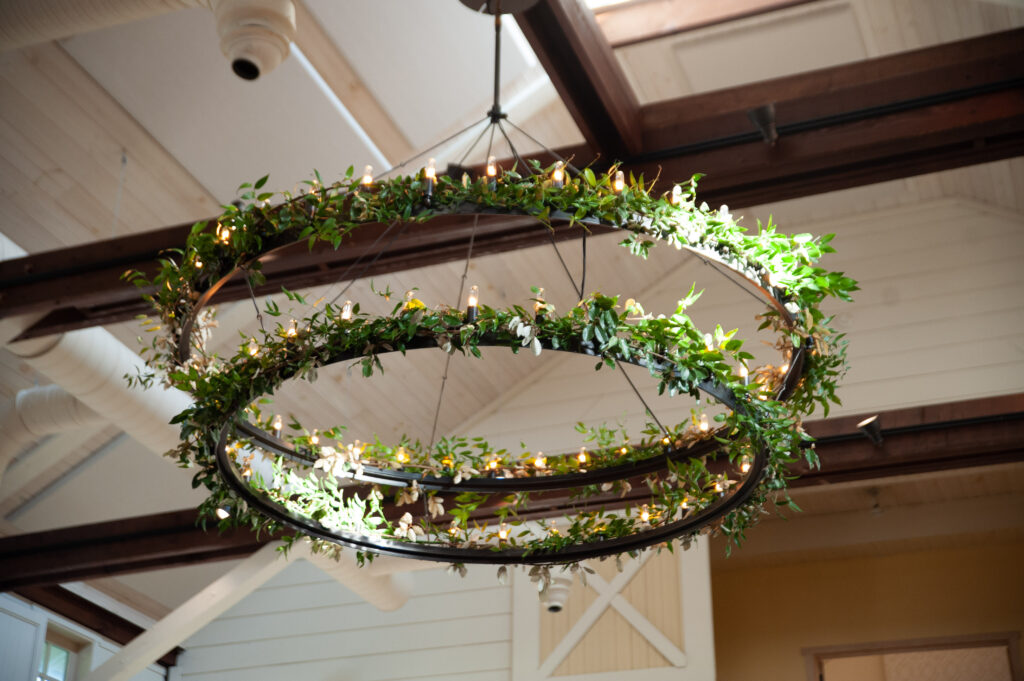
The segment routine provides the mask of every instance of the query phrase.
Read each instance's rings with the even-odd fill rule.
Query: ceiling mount
[[[511,14],[524,11],[536,4],[538,0],[459,0],[462,4],[476,12],[481,12],[489,14]]]

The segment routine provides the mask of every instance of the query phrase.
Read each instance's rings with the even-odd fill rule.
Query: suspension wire
[[[370,267],[377,262],[380,257],[388,250],[393,243],[405,230],[409,223],[402,221],[401,227],[375,255],[371,260],[367,263],[355,274],[350,278],[348,283],[330,302],[332,305],[336,303],[338,299],[346,293],[351,287],[366,271]],[[351,263],[336,281],[341,281],[347,278],[349,273],[360,263],[365,256],[365,251],[352,263]],[[399,220],[393,220],[388,226],[377,238],[370,247],[371,249],[379,243],[387,233],[391,231],[395,226],[399,224]]]
[[[582,299],[586,292],[585,286],[587,270],[587,240],[588,230],[584,225],[583,229],[582,244],[581,251],[582,255],[581,270],[582,268],[580,287],[580,298]]]
[[[415,155],[410,157],[398,164],[394,165],[385,171],[376,175],[373,180],[380,179],[390,173],[407,165],[414,160],[421,157],[455,139],[459,137],[478,125],[488,120],[489,116],[474,122],[433,145],[423,150],[417,151]]]
[[[248,270],[245,270],[245,277],[249,290],[251,299],[256,313],[256,317],[264,334],[266,333],[263,316],[257,302],[253,287],[251,281],[250,275]]]
[[[439,390],[428,449],[432,450],[434,446],[442,403],[452,358],[452,354],[448,353],[446,357],[445,366]],[[463,272],[460,280],[459,291],[457,299],[457,305],[461,303],[468,275],[468,271],[472,256],[479,219],[479,215],[473,215],[473,226],[469,243]]]
[[[755,293],[733,279],[728,273],[724,271],[713,262],[702,258],[700,258],[704,265],[709,266],[714,271],[752,297],[762,305],[764,304],[764,300]]]
[[[500,120],[496,124],[504,137],[517,164],[518,165],[522,165],[530,175],[537,175],[538,173],[532,166],[528,164],[526,160],[522,158]]]
[[[475,139],[460,159],[458,165],[461,166],[465,163],[466,159],[488,131],[488,130],[492,130],[492,136],[494,123],[491,122],[481,130],[480,134]]]
[[[527,132],[518,126],[512,121],[506,118],[507,122],[520,133],[539,146],[546,152],[552,155],[558,160],[562,161],[571,172],[578,174],[581,171],[564,157],[542,143]]]

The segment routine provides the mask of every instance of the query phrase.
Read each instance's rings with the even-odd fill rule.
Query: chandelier
[[[591,558],[689,542],[698,532],[721,532],[737,543],[769,503],[785,503],[789,462],[816,459],[799,421],[819,404],[827,409],[845,367],[845,342],[819,307],[826,296],[849,300],[855,281],[816,266],[832,238],[781,234],[770,224],[749,235],[727,212],[696,202],[696,177],[662,192],[616,165],[601,171],[561,158],[549,165],[523,159],[509,137],[510,128],[522,132],[502,111],[498,99],[500,8],[496,6],[495,101],[467,155],[490,133],[484,171],[439,174],[432,160],[411,175],[366,172],[326,185],[319,175],[275,205],[265,177],[244,188],[240,201],[211,223],[196,224],[182,252],[163,259],[155,276],[130,275],[156,307],[162,333],[147,352],[151,372],[134,378],[146,384],[158,376],[193,395],[195,404],[177,417],[183,439],[174,454],[211,493],[200,509],[223,525],[240,524],[311,537],[319,550],[354,547],[360,560],[380,554],[464,564],[519,564],[572,566]],[[474,224],[489,215],[528,216],[551,229],[616,230],[630,254],[643,260],[656,245],[687,251],[738,281],[765,305],[762,326],[778,333],[779,365],[747,366],[753,358],[733,332],[703,332],[690,320],[686,309],[701,295],[690,288],[671,315],[653,316],[636,301],[585,291],[586,268],[578,281],[569,276],[578,305],[559,315],[536,287],[530,306],[488,307],[473,285],[462,308],[430,307],[409,296],[385,316],[370,316],[340,295],[311,314],[261,331],[244,341],[230,358],[205,350],[212,298],[231,277],[245,276],[251,287],[262,282],[261,259],[298,241],[344,248],[354,231],[381,224],[379,257],[409,224],[458,215]],[[663,425],[653,414],[643,440],[628,442],[604,425],[581,429],[581,448],[554,456],[531,450],[512,454],[476,437],[451,436],[429,441],[346,442],[342,427],[316,429],[261,409],[260,402],[291,380],[315,380],[320,368],[343,363],[358,364],[367,380],[383,369],[380,356],[430,348],[481,358],[481,347],[504,347],[511,351],[572,353],[598,359],[597,368],[632,364],[646,369],[660,394],[693,396],[722,406],[713,420],[704,411],[677,425]],[[490,153],[497,134],[512,152],[511,168],[501,168]],[[373,261],[359,259],[342,275],[354,281]],[[458,298],[462,301],[473,241],[471,236]]]

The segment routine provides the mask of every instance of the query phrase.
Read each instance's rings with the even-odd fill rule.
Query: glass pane
[[[47,644],[48,652],[48,658],[46,668],[44,673],[57,681],[64,681],[66,674],[69,654],[68,651],[52,644]]]

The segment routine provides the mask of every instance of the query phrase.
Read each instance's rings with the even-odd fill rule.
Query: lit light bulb
[[[587,461],[587,456],[585,447],[581,447],[579,452],[577,456],[577,459],[580,464],[585,464]]]
[[[373,170],[372,165],[365,165],[364,171],[361,182],[366,187],[372,186],[373,182]]]
[[[315,446],[319,444],[320,439],[317,430],[314,430],[310,438],[311,444]]]
[[[197,256],[195,259],[194,263],[196,268],[198,269],[202,269],[203,267],[203,263],[201,259]]]
[[[497,469],[499,465],[499,464],[498,460],[494,459],[493,459],[489,461],[487,465],[488,469],[492,470],[492,471]]]
[[[738,371],[738,373],[743,382],[744,385],[748,385],[749,381],[749,370],[745,364],[740,364]]]
[[[562,161],[557,161],[551,175],[552,186],[560,189],[564,183],[564,165]]]
[[[353,304],[351,300],[346,300],[343,306],[341,313],[341,320],[346,321],[351,320],[353,315]]]
[[[251,466],[247,465],[242,469],[242,475],[243,479],[247,482],[252,478],[253,472]]]
[[[688,498],[684,498],[680,503],[680,505],[681,509],[686,510],[690,509],[689,508],[689,502]]]
[[[290,326],[286,332],[286,336],[289,338],[296,338],[298,333],[296,325],[297,323],[294,319],[290,321]]]
[[[500,527],[498,531],[498,538],[503,541],[507,539],[509,531],[507,526],[503,523]]]
[[[680,205],[682,201],[682,189],[680,185],[674,185],[671,193],[670,202],[673,205]]]
[[[215,512],[216,515],[219,519],[224,520],[228,519],[230,516],[230,512],[226,508],[222,507],[218,507]]]
[[[449,468],[453,466],[453,461],[450,457],[445,457],[442,461],[442,465]]]
[[[495,156],[492,155],[488,157],[486,168],[486,175],[490,178],[495,178],[497,174],[497,169],[496,160]]]
[[[782,374],[786,374],[789,370],[790,366],[788,362],[786,363],[785,363],[779,367],[779,372]]]
[[[448,533],[453,536],[457,535],[459,531],[459,527],[453,525],[448,528]]]
[[[248,348],[248,352],[250,356],[255,357],[259,352],[259,346],[254,337],[250,341]]]
[[[627,446],[623,446],[619,449],[620,454],[624,455],[628,453],[628,448]]]
[[[671,439],[667,436],[662,439],[662,444],[666,445],[670,445],[671,443]]]
[[[479,288],[477,285],[473,285],[470,289],[467,299],[467,321],[471,322],[475,321],[478,312],[479,298]]]
[[[398,462],[404,464],[409,462],[410,458],[404,446],[400,446],[396,453],[396,458]]]
[[[615,174],[613,181],[612,188],[615,193],[620,193],[624,190],[625,186],[625,177],[623,171],[619,170]]]
[[[434,158],[430,158],[426,167],[424,170],[424,176],[426,185],[425,192],[428,204],[432,196],[434,190],[436,179],[436,162]]]
[[[272,427],[277,432],[278,436],[283,428],[283,423],[282,419],[280,415],[275,415]]]
[[[721,493],[725,490],[724,489],[722,482],[719,480],[717,480],[714,485],[714,489],[716,493]]]
[[[746,473],[750,471],[751,465],[750,461],[748,459],[744,458],[742,461],[740,466],[741,472]]]
[[[645,523],[649,522],[651,516],[649,511],[645,505],[641,512],[640,516],[640,520]]]
[[[708,432],[710,426],[709,425],[707,414],[702,413],[700,417],[699,424],[699,430],[703,433]]]
[[[534,459],[534,464],[536,468],[540,469],[544,469],[546,466],[546,457],[543,456],[542,452],[538,452],[537,456]]]

